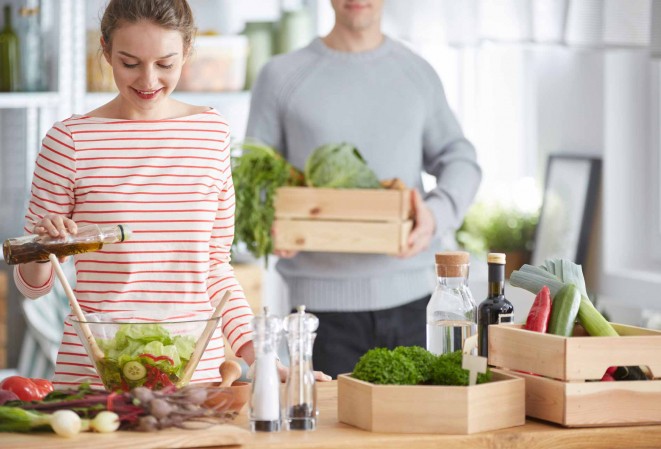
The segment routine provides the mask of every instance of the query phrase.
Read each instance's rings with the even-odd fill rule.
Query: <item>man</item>
[[[292,305],[306,304],[307,310],[319,316],[320,323],[313,353],[314,368],[332,375],[352,371],[359,357],[371,348],[404,345],[425,345],[426,305],[435,282],[434,253],[442,248],[441,237],[451,235],[459,225],[478,188],[481,176],[473,146],[467,141],[447,103],[440,80],[431,66],[403,45],[384,35],[381,30],[383,0],[330,0],[336,15],[333,29],[327,36],[313,40],[307,47],[292,53],[275,57],[262,70],[254,87],[246,136],[276,147],[291,164],[302,168],[309,154],[322,144],[347,142],[356,146],[380,179],[397,177],[414,190],[415,225],[408,240],[408,247],[397,257],[382,255],[300,252],[278,252],[277,269],[288,285]],[[437,177],[437,186],[422,197],[422,170]]]

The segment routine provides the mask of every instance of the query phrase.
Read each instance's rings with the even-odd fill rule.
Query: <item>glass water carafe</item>
[[[477,307],[468,285],[469,263],[469,252],[442,252],[435,255],[436,262],[437,284],[427,306],[427,350],[438,355],[453,352],[462,349],[465,339],[477,333]]]

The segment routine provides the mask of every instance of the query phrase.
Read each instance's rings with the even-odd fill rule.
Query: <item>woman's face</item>
[[[139,114],[153,112],[169,95],[175,88],[179,80],[186,56],[181,33],[175,30],[169,30],[147,21],[142,21],[133,24],[125,23],[115,30],[112,36],[112,43],[110,52],[104,52],[105,58],[112,67],[114,78],[122,99],[126,101],[130,112]]]

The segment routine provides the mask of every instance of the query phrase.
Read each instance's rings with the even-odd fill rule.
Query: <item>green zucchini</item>
[[[581,302],[578,314],[578,319],[587,332],[591,336],[618,336],[617,332],[613,327],[594,306],[589,299],[582,295]]]
[[[574,326],[581,303],[581,294],[577,287],[573,284],[566,284],[555,296],[553,300],[550,321],[547,332],[556,335],[568,337],[572,335]]]

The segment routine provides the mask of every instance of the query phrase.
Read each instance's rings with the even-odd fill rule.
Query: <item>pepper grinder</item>
[[[312,363],[312,355],[313,343],[319,323],[318,317],[305,312],[305,306],[301,305],[297,308],[297,312],[286,317],[284,321],[284,328],[287,335],[290,358],[290,364],[286,387],[285,419],[289,430],[312,430],[316,429],[317,405],[316,387]]]
[[[264,307],[263,315],[255,316],[250,323],[254,334],[255,357],[250,405],[250,422],[252,431],[276,432],[281,430],[280,389],[280,382],[276,362],[277,358],[276,350],[282,329],[282,319],[269,315],[268,308]]]

